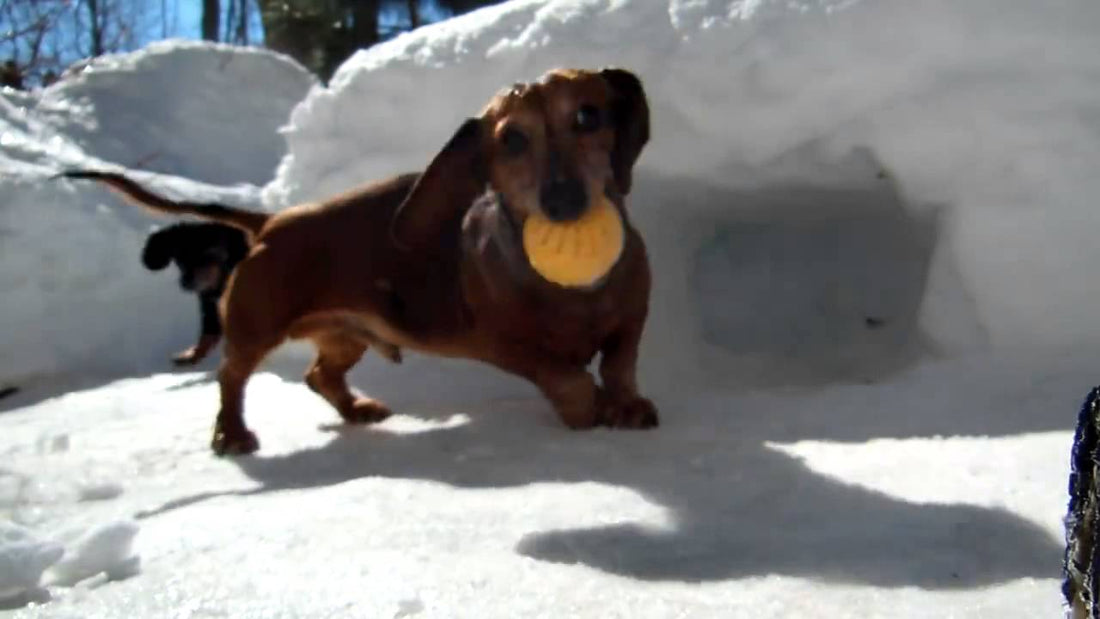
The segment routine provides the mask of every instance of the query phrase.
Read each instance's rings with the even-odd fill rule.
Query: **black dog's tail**
[[[1100,533],[1100,507],[1097,494],[1097,475],[1100,462],[1100,433],[1097,428],[1100,423],[1100,386],[1091,390],[1080,409],[1073,444],[1068,488],[1069,500],[1065,524],[1066,546],[1063,564],[1063,579],[1062,592],[1074,619],[1100,619],[1100,544],[1096,538]]]
[[[57,177],[95,180],[105,184],[133,202],[157,212],[175,215],[190,215],[239,228],[253,236],[257,234],[267,222],[271,215],[236,208],[214,203],[197,203],[182,201],[174,201],[155,194],[145,189],[137,183],[118,173],[87,170],[73,170],[60,173]]]

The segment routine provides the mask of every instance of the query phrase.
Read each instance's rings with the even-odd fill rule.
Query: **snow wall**
[[[1093,325],[1091,200],[1100,193],[1100,178],[1092,170],[1100,152],[1099,59],[1094,29],[1100,6],[1090,1],[956,0],[822,0],[792,3],[785,0],[517,0],[417,30],[352,57],[323,89],[273,55],[215,50],[205,54],[251,62],[252,89],[231,88],[207,71],[183,72],[188,81],[148,75],[159,88],[128,88],[122,70],[110,71],[117,92],[134,90],[154,100],[217,99],[221,123],[189,143],[159,124],[201,128],[200,112],[169,121],[154,104],[126,104],[131,123],[148,124],[148,141],[181,151],[178,164],[134,163],[155,144],[119,145],[119,134],[91,139],[70,124],[53,122],[62,143],[106,159],[212,183],[179,187],[180,192],[208,191],[245,204],[257,198],[250,188],[212,185],[263,178],[271,153],[238,159],[221,150],[264,141],[287,119],[276,116],[269,81],[293,81],[301,94],[284,131],[286,154],[261,195],[267,209],[328,195],[370,179],[423,166],[462,121],[505,84],[535,78],[550,67],[619,65],[642,77],[651,104],[653,140],[641,158],[629,209],[649,244],[655,275],[653,311],[644,346],[643,381],[655,390],[706,377],[722,384],[756,386],[874,379],[919,357],[1095,346],[1100,335]],[[5,350],[43,349],[57,370],[95,362],[128,369],[154,363],[189,340],[197,318],[170,281],[140,272],[135,253],[145,220],[105,194],[70,184],[59,190],[28,174],[0,181],[20,187],[17,200],[0,198],[0,227],[24,247],[22,278],[5,287],[9,304],[26,311],[3,313]],[[73,232],[87,237],[77,247],[49,245],[51,222],[32,235],[22,220],[31,209],[66,202]],[[124,271],[126,289],[72,313],[71,301],[115,283]],[[0,376],[27,365],[7,353]],[[198,48],[182,45],[163,54],[166,59]],[[253,162],[255,174],[223,167]],[[261,136],[241,141],[226,128]]]
[[[163,192],[183,198],[220,200],[239,205],[260,206],[259,187],[271,179],[286,145],[278,130],[316,80],[289,59],[272,53],[200,43],[165,41],[135,53],[102,57],[49,88],[30,92],[0,90],[0,291],[0,383],[22,384],[31,378],[58,374],[89,375],[137,374],[166,369],[168,354],[191,344],[199,331],[197,300],[178,289],[175,268],[152,274],[140,264],[141,249],[150,230],[171,223],[171,219],[150,216],[93,184],[48,180],[51,175],[69,166],[126,167]]]
[[[1092,241],[1093,197],[1100,194],[1100,177],[1092,170],[1100,152],[1100,109],[1096,105],[1100,50],[1093,27],[1100,18],[1100,4],[1085,1],[945,0],[690,1],[686,0],[518,0],[415,31],[352,57],[336,74],[329,89],[316,89],[291,115],[287,155],[264,196],[273,206],[319,198],[367,179],[422,166],[460,124],[502,86],[534,78],[551,67],[620,65],[636,72],[645,84],[652,112],[652,141],[641,157],[629,206],[650,247],[656,283],[643,363],[645,384],[673,387],[706,375],[725,385],[809,384],[835,380],[873,380],[919,357],[1097,345],[1093,306],[1099,290],[1089,273],[1099,253]]]

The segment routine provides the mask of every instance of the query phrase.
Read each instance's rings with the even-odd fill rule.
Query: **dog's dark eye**
[[[529,140],[525,134],[519,130],[513,127],[507,127],[500,137],[500,141],[504,148],[507,155],[514,157],[523,154],[527,149],[529,145]]]
[[[583,105],[578,108],[575,118],[575,130],[582,133],[588,133],[593,132],[601,128],[603,120],[600,109],[592,105]]]

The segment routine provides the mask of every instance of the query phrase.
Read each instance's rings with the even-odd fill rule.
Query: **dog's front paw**
[[[215,454],[220,456],[246,455],[256,452],[259,448],[259,442],[254,433],[247,429],[241,429],[234,432],[226,432],[220,427],[216,427],[211,443],[211,447]]]
[[[603,411],[603,423],[609,427],[629,429],[647,429],[657,427],[659,423],[658,413],[655,406],[650,400],[640,396],[618,401],[610,402]]]

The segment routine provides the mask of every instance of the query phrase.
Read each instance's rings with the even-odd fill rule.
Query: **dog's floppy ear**
[[[640,79],[632,72],[614,67],[601,69],[600,74],[611,87],[614,93],[610,111],[615,128],[616,138],[611,157],[615,181],[620,193],[625,196],[630,192],[632,181],[632,168],[649,139],[649,110],[646,96]]]
[[[391,224],[391,235],[398,246],[404,249],[423,248],[436,243],[445,226],[461,214],[485,188],[487,176],[482,150],[482,120],[470,117],[463,123],[420,176],[396,212]]]
[[[167,267],[175,253],[177,240],[177,229],[174,225],[151,234],[145,243],[142,254],[142,262],[146,268],[152,271],[158,271]]]

